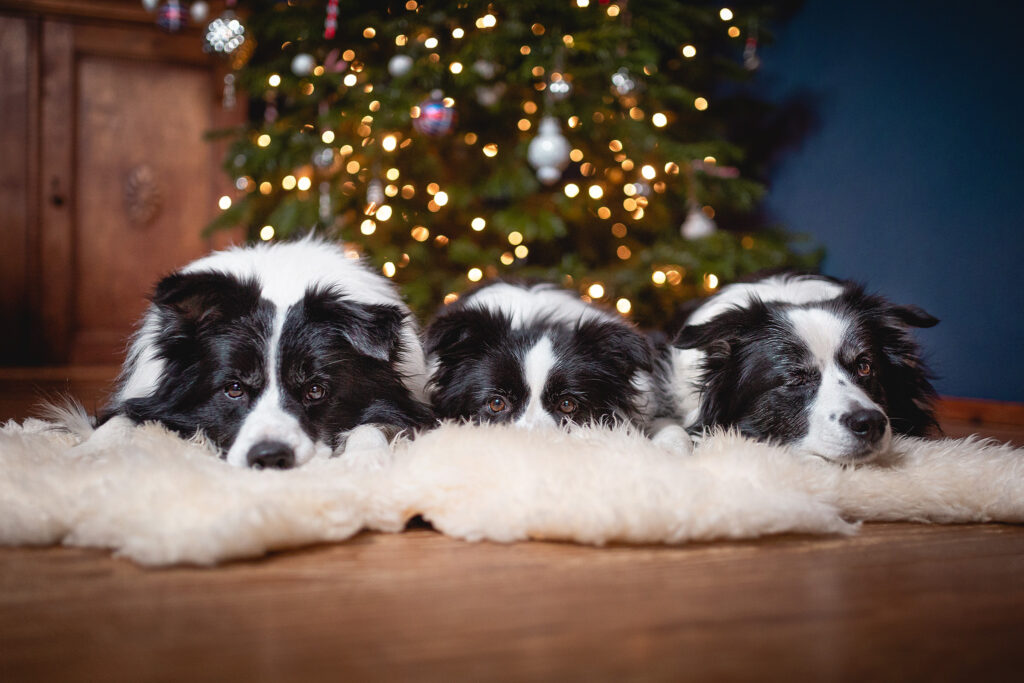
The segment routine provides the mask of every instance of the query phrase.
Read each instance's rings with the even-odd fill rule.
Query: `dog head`
[[[200,431],[225,452],[228,463],[239,466],[286,468],[303,464],[316,455],[328,455],[343,444],[345,433],[362,424],[390,425],[397,430],[424,423],[429,413],[413,396],[403,371],[410,355],[407,313],[398,303],[353,299],[340,282],[307,277],[304,287],[285,296],[273,286],[279,274],[273,268],[211,269],[201,266],[168,276],[157,285],[150,307],[130,353],[121,386],[109,413],[126,415],[136,421],[158,421],[187,437]],[[287,262],[288,251],[277,254]]]
[[[546,289],[543,294],[568,305],[561,314],[553,314],[543,306],[526,311],[461,302],[442,312],[427,330],[427,353],[431,361],[431,400],[439,417],[486,422],[505,422],[527,427],[557,426],[572,423],[644,422],[652,353],[645,338],[625,323],[595,309],[584,315],[572,306],[583,306],[582,302],[557,290]],[[512,302],[517,294],[494,301]]]
[[[896,306],[879,297],[866,295],[861,288],[849,286],[837,298],[801,304],[753,299],[725,310],[705,323],[683,327],[674,344],[678,350],[695,349],[703,353],[697,380],[700,390],[698,427],[717,425],[735,427],[748,436],[788,444],[797,451],[843,463],[864,462],[887,450],[893,433],[921,435],[936,423],[931,406],[935,393],[909,328],[933,326],[939,321],[915,306]]]

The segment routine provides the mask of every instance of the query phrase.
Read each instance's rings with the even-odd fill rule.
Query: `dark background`
[[[776,34],[777,42],[761,49],[764,86],[779,100],[810,92],[818,119],[797,150],[785,154],[772,176],[768,210],[790,230],[809,233],[828,248],[824,269],[830,275],[857,280],[901,303],[916,303],[943,321],[937,327],[917,333],[939,378],[936,385],[942,395],[1024,401],[1024,362],[1022,356],[1024,298],[1021,200],[1024,195],[1022,124],[1024,97],[1024,2],[841,2],[809,0]]]

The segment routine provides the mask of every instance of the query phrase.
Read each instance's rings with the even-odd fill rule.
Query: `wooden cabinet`
[[[146,297],[156,279],[216,246],[201,236],[201,229],[217,211],[217,198],[231,190],[221,168],[222,150],[204,139],[205,132],[228,125],[240,114],[222,110],[220,67],[201,51],[199,30],[173,35],[162,33],[137,1],[0,3],[0,321],[0,365],[51,364],[112,364],[120,362],[127,336],[146,305]]]

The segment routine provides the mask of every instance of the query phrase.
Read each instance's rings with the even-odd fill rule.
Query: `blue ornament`
[[[419,105],[420,116],[413,120],[413,127],[422,134],[430,136],[444,136],[453,130],[457,117],[454,107],[447,106],[439,99],[427,99]]]

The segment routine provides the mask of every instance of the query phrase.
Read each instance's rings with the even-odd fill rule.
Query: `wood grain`
[[[852,539],[785,537],[752,542],[705,544],[679,548],[637,547],[593,548],[549,543],[469,544],[420,529],[399,535],[364,534],[341,545],[319,547],[214,569],[145,570],[95,551],[64,549],[0,549],[0,637],[4,680],[138,680],[550,679],[850,679],[997,678],[1018,672],[1024,663],[1024,529],[997,525],[948,527],[872,524]]]

